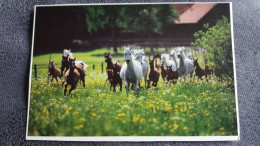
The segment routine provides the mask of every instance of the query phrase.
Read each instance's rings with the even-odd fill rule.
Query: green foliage
[[[221,69],[221,73],[222,71],[226,75],[226,79],[232,81],[232,85],[234,80],[233,73],[233,62],[232,53],[231,32],[231,26],[229,20],[225,17],[223,16],[222,20],[219,20],[215,26],[209,28],[209,24],[204,24],[205,31],[201,30],[200,30],[194,34],[194,36],[196,40],[191,44],[196,47],[199,48],[201,47],[207,50],[207,53],[204,54],[204,58],[205,58],[211,62],[216,69]]]
[[[178,12],[173,9],[172,5],[164,4],[162,5],[123,5],[91,6],[85,6],[86,14],[86,21],[89,32],[96,31],[100,28],[106,28],[104,27],[110,28],[119,27],[123,28],[132,29],[138,32],[147,33],[149,34],[154,33],[164,33],[168,26],[174,23],[174,20],[178,18]]]

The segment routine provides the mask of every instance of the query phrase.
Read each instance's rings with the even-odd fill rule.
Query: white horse
[[[176,71],[177,69],[175,62],[172,60],[170,60],[170,58],[169,54],[162,54],[161,57],[161,64],[159,65],[161,65],[165,64],[167,67],[171,66],[172,71]]]
[[[125,85],[126,92],[128,95],[129,90],[129,86],[131,82],[132,83],[132,87],[135,92],[137,93],[137,86],[139,82],[142,78],[143,76],[143,72],[141,64],[139,61],[135,60],[135,57],[133,56],[133,52],[131,51],[129,47],[125,47],[124,52],[125,61],[121,69],[120,74],[121,79],[124,81]]]
[[[190,83],[192,79],[193,69],[194,71],[194,65],[193,61],[185,57],[185,48],[183,47],[178,47],[178,51],[177,55],[179,59],[180,57],[179,68],[179,75],[180,79],[179,79],[181,83],[181,78],[183,77],[184,79],[184,83],[186,79],[186,75],[190,74]]]
[[[142,67],[143,75],[145,82],[145,86],[146,88],[146,84],[148,72],[149,65],[147,64],[149,64],[148,61],[144,55],[144,50],[142,49],[135,50],[137,49],[133,50],[133,54],[135,55],[135,60],[139,61],[140,62]]]
[[[70,59],[71,59],[75,58],[73,56],[73,52],[72,54],[71,49],[68,50],[66,49],[63,50],[63,55],[66,56],[70,57]],[[86,72],[86,68],[89,66],[83,62],[85,61],[80,60],[76,60],[78,61],[75,61],[75,65],[79,65],[83,67]]]
[[[191,52],[188,52],[188,58],[191,60],[193,60],[193,56]]]
[[[176,67],[178,70],[179,68],[179,59],[177,59],[177,56],[175,51],[173,49],[170,54],[173,58],[174,63],[175,61]]]

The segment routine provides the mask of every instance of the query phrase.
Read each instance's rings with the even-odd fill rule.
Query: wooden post
[[[103,61],[101,64],[101,70],[103,74]]]
[[[35,63],[34,67],[35,71],[35,80],[37,80],[37,67]]]
[[[93,72],[95,69],[95,64],[93,64]]]

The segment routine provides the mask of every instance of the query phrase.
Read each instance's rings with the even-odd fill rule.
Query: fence
[[[48,67],[37,67],[37,64],[34,64],[34,67],[32,68],[34,71],[34,77],[36,81],[38,77],[37,75],[37,71],[38,69],[42,69],[47,68],[48,70]],[[93,69],[91,70],[94,71],[95,71],[96,68],[100,66],[99,65],[92,64],[94,65],[88,67]],[[101,67],[101,73],[104,73],[104,65],[102,61],[100,67]]]

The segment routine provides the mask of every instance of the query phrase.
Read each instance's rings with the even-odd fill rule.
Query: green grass
[[[29,123],[28,135],[55,136],[133,136],[194,136],[207,135],[211,136],[230,135],[237,135],[236,109],[235,104],[235,96],[233,91],[227,87],[227,83],[223,82],[218,82],[213,78],[208,82],[182,83],[178,83],[175,85],[164,84],[161,77],[157,88],[148,89],[140,88],[138,97],[131,91],[127,97],[124,87],[121,93],[118,86],[116,93],[109,91],[109,82],[104,89],[103,87],[106,77],[106,73],[101,74],[99,69],[94,73],[90,68],[86,77],[86,89],[80,83],[72,96],[63,96],[64,87],[54,81],[50,86],[47,82],[47,69],[39,69],[38,73],[40,76],[37,81],[32,77],[30,102]],[[90,52],[82,53],[74,53],[73,55],[89,64],[96,64],[103,61],[103,56],[97,56],[104,53],[105,49],[101,49]],[[37,56],[33,58],[34,63],[41,64],[48,63],[48,55]],[[60,62],[61,54],[51,54],[54,61]]]

